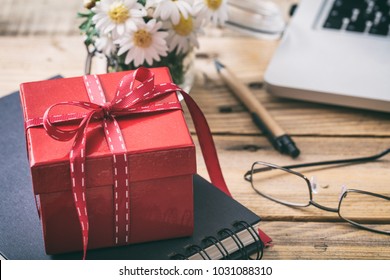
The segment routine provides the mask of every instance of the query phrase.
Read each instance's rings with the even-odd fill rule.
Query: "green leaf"
[[[88,27],[89,20],[87,20],[83,22],[79,25],[79,29],[83,31],[86,31],[87,29],[87,25]]]
[[[92,13],[93,14],[95,14],[91,11],[86,12],[88,13],[83,13],[79,12],[77,13],[78,17],[90,17]]]

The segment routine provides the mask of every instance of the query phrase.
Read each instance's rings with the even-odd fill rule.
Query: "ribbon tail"
[[[93,115],[93,112],[91,112],[88,117],[84,124],[80,130],[77,134],[72,148],[69,155],[70,165],[70,172],[72,183],[72,191],[79,222],[81,227],[83,250],[83,259],[85,259],[88,245],[89,231],[89,224],[87,208],[86,197],[86,178],[85,174],[86,142],[87,130],[88,124]]]
[[[188,108],[192,118],[199,141],[202,153],[211,182],[218,188],[222,191],[231,197],[231,194],[228,188],[224,179],[218,158],[214,142],[211,133],[210,129],[204,116],[200,109],[193,99],[184,91],[180,90],[181,93]]]

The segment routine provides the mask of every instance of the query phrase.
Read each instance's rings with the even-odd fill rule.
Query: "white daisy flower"
[[[127,31],[136,29],[136,24],[142,22],[143,22],[143,17],[146,16],[146,11],[143,5],[142,5],[135,0],[102,0],[97,2],[96,1],[96,5],[92,10],[95,14],[92,19],[95,24],[97,29],[103,33],[107,34],[112,31],[114,37],[116,38],[122,35]]]
[[[160,18],[165,21],[165,20],[170,19],[174,24],[178,24],[180,20],[180,15],[181,13],[186,20],[192,13],[192,8],[188,0],[149,0],[146,7],[154,7],[153,18]]]
[[[200,33],[201,21],[194,18],[190,16],[186,18],[181,14],[178,24],[174,24],[168,29],[169,34],[167,39],[169,51],[173,51],[176,47],[176,54],[188,52],[191,47],[200,47],[197,38],[197,34]]]
[[[153,65],[153,60],[160,61],[160,57],[167,55],[168,48],[165,39],[168,35],[168,32],[158,31],[163,24],[153,19],[145,23],[141,23],[137,25],[137,29],[125,34],[114,43],[118,43],[120,47],[117,55],[121,55],[127,52],[125,59],[126,64],[133,62],[135,67],[142,65],[146,61],[149,65]]]
[[[215,25],[219,24],[223,25],[226,21],[228,19],[227,4],[227,0],[195,0],[194,7],[194,13],[195,15],[212,22]]]
[[[114,42],[112,38],[109,33],[108,35],[102,34],[96,39],[95,44],[97,50],[101,52],[107,56],[111,56],[116,51],[117,47]]]

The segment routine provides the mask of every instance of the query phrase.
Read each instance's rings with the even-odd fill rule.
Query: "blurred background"
[[[32,1],[12,0],[0,0],[0,97],[18,89],[19,84],[27,81],[42,80],[57,74],[67,77],[83,75],[86,52],[83,42],[83,38],[78,28],[81,21],[76,12],[83,11],[83,0],[77,0],[60,1],[54,0],[36,0]],[[203,37],[234,36],[244,35],[226,27],[224,28],[214,28],[205,31]],[[288,19],[288,12],[293,1],[287,0],[276,0],[275,2],[280,8],[284,18]],[[200,47],[209,45],[201,39]],[[20,68],[23,68],[23,77],[20,76]],[[251,1],[256,4],[262,1]]]

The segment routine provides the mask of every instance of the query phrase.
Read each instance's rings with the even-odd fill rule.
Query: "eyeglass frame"
[[[337,208],[333,208],[321,205],[313,200],[313,191],[312,184],[308,178],[305,175],[294,170],[291,168],[297,168],[336,164],[351,163],[361,163],[374,161],[390,153],[390,148],[378,154],[372,156],[355,158],[338,160],[315,162],[283,166],[261,161],[257,161],[253,163],[251,169],[244,174],[244,179],[251,183],[252,188],[256,193],[277,203],[293,207],[308,207],[311,205],[322,210],[330,212],[337,213],[340,218],[341,219],[359,228],[382,234],[390,235],[390,231],[384,231],[370,228],[344,217],[340,214],[340,210],[342,202],[346,195],[353,192],[377,197],[390,201],[390,197],[383,195],[371,192],[355,189],[346,189],[340,196],[338,206]],[[272,170],[273,169],[278,169],[300,177],[305,180],[309,191],[309,200],[306,205],[294,203],[276,199],[259,191],[254,187],[252,178],[254,174],[261,172]],[[254,169],[256,164],[261,164],[267,166],[262,168]]]

